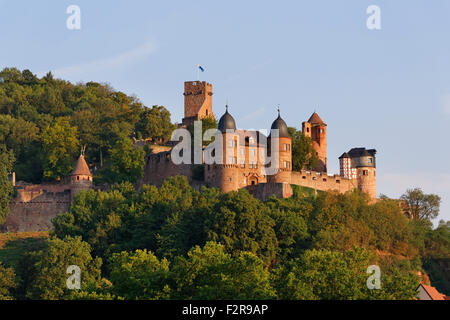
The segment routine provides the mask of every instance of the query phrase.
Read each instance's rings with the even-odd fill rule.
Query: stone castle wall
[[[183,164],[177,165],[173,163],[170,157],[172,153],[169,151],[165,151],[155,154],[149,154],[146,158],[146,164],[144,170],[143,178],[138,182],[138,188],[144,184],[153,185],[160,187],[164,181],[168,178],[172,176],[182,175],[186,176],[189,182],[192,183],[193,165],[187,164]]]
[[[46,231],[52,229],[52,225],[51,220],[60,213],[66,212],[70,205],[71,195],[71,189],[66,185],[33,185],[29,186],[16,188],[17,196],[10,202],[10,213],[6,218],[5,223],[0,227],[0,231],[5,232],[19,232]]]
[[[335,190],[341,193],[346,193],[344,192],[350,191],[358,187],[357,180],[347,179],[337,175],[332,176],[325,173],[310,171],[303,170],[301,171],[293,171],[291,174],[291,179],[290,184],[297,185],[312,188],[317,190],[326,191],[330,191]]]
[[[287,198],[293,195],[293,190],[290,184],[286,183],[263,183],[253,186],[247,186],[246,189],[256,198],[260,200],[265,201],[270,197],[274,195],[278,198]]]
[[[216,165],[205,165],[205,182],[201,183],[212,187],[217,187],[223,192],[228,192],[242,188],[246,188],[254,194],[258,199],[266,199],[272,194],[284,198],[288,197],[292,195],[292,190],[290,184],[301,186],[323,191],[330,191],[335,190],[341,193],[347,192],[359,187],[357,179],[348,179],[338,175],[329,175],[323,172],[309,171],[306,170],[296,171],[285,170],[274,176],[260,177],[256,181],[256,185],[245,185],[244,180],[248,184],[255,175],[244,174],[250,169],[240,167],[239,165],[232,165],[220,166],[220,168]],[[171,160],[169,151],[162,152],[148,155],[143,178],[138,185],[141,186],[144,184],[155,185],[159,188],[165,180],[172,176],[185,175],[192,186],[193,182],[193,165],[187,164],[175,165]]]

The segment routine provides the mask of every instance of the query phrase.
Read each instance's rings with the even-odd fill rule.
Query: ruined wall
[[[249,186],[245,188],[256,198],[265,202],[270,196],[274,195],[278,198],[287,198],[293,196],[293,191],[291,185],[287,183],[261,183],[254,186]]]
[[[158,187],[160,187],[164,181],[168,178],[172,176],[182,175],[186,176],[189,182],[192,183],[193,165],[187,164],[183,164],[177,165],[173,163],[170,157],[170,151],[166,151],[155,154],[151,154],[146,157],[146,165],[145,165],[143,178],[138,182],[138,189],[144,184],[155,185]]]
[[[330,176],[325,173],[321,173],[319,172],[302,170],[298,172],[292,172],[291,179],[291,184],[296,185],[312,188],[317,190],[326,191],[336,190],[342,193],[352,190],[358,187],[356,180],[347,179],[337,175]]]
[[[67,185],[32,185],[34,186],[19,187],[16,189],[17,193],[17,197],[12,200],[10,204],[10,213],[7,217],[4,225],[0,227],[2,232],[17,232],[46,231],[52,229],[52,225],[51,220],[59,214],[66,212],[70,205],[71,192]]]

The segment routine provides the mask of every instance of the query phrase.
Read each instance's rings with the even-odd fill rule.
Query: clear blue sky
[[[330,173],[338,173],[338,156],[352,147],[364,146],[378,149],[377,165],[378,192],[397,198],[408,188],[418,186],[428,193],[438,193],[443,199],[440,218],[450,219],[450,43],[450,0],[419,1],[408,0],[386,1],[377,0],[281,1],[75,1],[0,1],[0,29],[1,36],[0,67],[27,68],[41,76],[50,70],[57,76],[74,82],[89,81],[107,82],[116,89],[138,96],[146,105],[164,105],[171,111],[173,121],[180,122],[183,111],[183,82],[197,78],[196,65],[201,64],[205,69],[200,78],[214,84],[213,108],[216,116],[221,116],[228,97],[231,112],[240,128],[268,128],[276,115],[276,105],[280,103],[282,116],[290,126],[298,127],[316,110],[328,125],[328,160]],[[67,30],[66,25],[66,7],[76,3],[81,9],[81,30]],[[368,30],[366,26],[366,9],[373,3],[381,8],[381,30]]]

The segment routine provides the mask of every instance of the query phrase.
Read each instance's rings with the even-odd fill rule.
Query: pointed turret
[[[77,176],[81,175],[84,176],[88,176],[92,177],[92,175],[86,162],[83,154],[81,154],[78,159],[75,165],[74,169],[71,174],[71,176]]]
[[[307,122],[312,123],[310,124],[314,124],[325,125],[325,124],[318,114],[315,111],[311,116]]]
[[[70,175],[71,195],[72,200],[76,194],[82,190],[88,190],[92,188],[92,175],[86,162],[84,156],[84,152],[82,151],[75,165],[74,169]]]

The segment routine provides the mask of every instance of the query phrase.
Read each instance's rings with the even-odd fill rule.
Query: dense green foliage
[[[70,171],[81,146],[87,146],[87,159],[98,167],[95,176],[96,182],[106,182],[111,186],[107,191],[93,190],[80,192],[72,202],[69,209],[54,219],[51,237],[31,246],[21,246],[20,255],[0,255],[0,299],[80,299],[99,300],[122,299],[413,299],[419,282],[418,271],[426,271],[439,290],[450,295],[449,282],[439,266],[440,260],[450,257],[450,224],[443,222],[434,231],[430,219],[436,216],[438,209],[437,198],[418,193],[407,193],[406,204],[418,212],[413,220],[408,218],[395,200],[383,199],[372,204],[365,195],[356,190],[345,194],[334,192],[320,192],[296,186],[292,197],[285,199],[270,198],[264,202],[254,198],[246,189],[224,194],[213,188],[193,189],[184,176],[170,177],[159,187],[145,185],[137,192],[132,183],[142,175],[145,151],[133,144],[132,136],[158,141],[167,140],[173,126],[170,122],[170,114],[162,107],[145,108],[137,99],[98,83],[76,84],[54,79],[51,73],[40,79],[27,70],[5,69],[0,74],[0,185],[0,221],[7,213],[12,189],[6,178],[14,165],[18,178],[32,182],[64,178]],[[317,160],[310,140],[293,128],[289,128],[293,139],[293,166],[295,170],[314,167]],[[81,290],[67,289],[67,267],[77,265],[81,271]],[[366,283],[369,276],[367,269],[372,264],[381,268],[381,289],[368,289]],[[203,119],[203,131],[218,126],[214,119]]]
[[[19,292],[28,298],[35,299],[67,299],[75,292],[68,289],[66,283],[68,278],[67,269],[70,265],[77,265],[81,270],[81,289],[95,287],[97,283],[100,283],[100,268],[103,261],[99,258],[92,258],[90,251],[90,246],[79,237],[74,238],[68,237],[64,237],[64,239],[49,239],[42,250],[27,253],[19,269],[22,277],[21,287]]]
[[[314,169],[317,164],[319,159],[314,150],[312,144],[312,139],[306,136],[302,132],[293,127],[289,127],[288,130],[290,135],[292,139],[292,169],[295,171],[299,171],[303,169],[311,170]]]
[[[170,117],[170,112],[162,106],[154,106],[150,109],[146,109],[141,115],[139,120],[136,124],[136,132],[138,138],[150,138],[154,140],[158,140],[163,141],[170,140],[172,132],[177,126],[171,124]]]
[[[74,84],[63,80],[55,79],[50,73],[40,79],[27,70],[21,72],[14,68],[5,68],[0,73],[0,144],[13,151],[16,160],[14,167],[18,180],[39,183],[45,180],[50,181],[64,178],[71,171],[82,146],[86,146],[86,158],[91,166],[104,169],[94,173],[99,182],[111,182],[131,181],[142,174],[143,158],[141,149],[131,152],[131,137],[136,136],[155,140],[168,139],[174,126],[170,121],[170,114],[163,106],[154,106],[149,110],[136,98],[114,90],[107,85],[93,82]]]
[[[9,183],[8,175],[11,171],[14,159],[12,151],[8,151],[4,146],[0,145],[0,225],[2,224],[5,218],[9,213],[9,204],[13,194],[13,188],[10,182]]]
[[[256,199],[245,190],[223,194],[215,189],[204,188],[200,191],[194,190],[183,176],[167,179],[160,189],[145,184],[138,193],[129,182],[115,185],[108,192],[91,190],[78,194],[68,211],[55,218],[53,236],[40,250],[26,254],[16,268],[16,283],[3,284],[3,295],[18,298],[71,299],[335,299],[413,299],[418,282],[417,271],[431,270],[430,263],[432,259],[449,256],[450,233],[448,224],[443,223],[435,230],[425,221],[408,219],[395,201],[386,199],[370,205],[365,195],[356,191],[345,194],[323,192],[309,194],[298,189],[292,198],[283,199],[271,198],[265,202]],[[82,290],[70,291],[65,287],[66,269],[69,264],[79,265],[84,273]],[[381,290],[369,290],[366,285],[369,265],[379,265],[381,270]],[[441,279],[436,266],[430,276]],[[445,292],[447,283],[441,281],[439,288]]]
[[[406,210],[408,214],[412,219],[419,220],[429,220],[437,217],[439,210],[441,199],[438,195],[432,194],[426,194],[419,188],[415,188],[413,189],[408,189],[405,194],[401,195],[401,199],[405,202],[406,206]]]
[[[13,268],[5,268],[1,262],[0,263],[0,300],[11,300],[13,299],[11,290],[12,291],[17,285],[15,281],[15,272]]]
[[[431,225],[408,219],[395,201],[387,199],[370,205],[365,195],[355,192],[344,194],[323,192],[309,195],[299,192],[289,199],[271,198],[265,202],[255,199],[245,190],[223,194],[215,189],[203,188],[202,192],[193,189],[184,177],[177,176],[166,180],[160,189],[145,185],[138,193],[129,182],[116,185],[108,192],[92,190],[78,194],[67,213],[58,216],[54,221],[54,241],[78,241],[80,236],[93,259],[86,253],[86,261],[99,258],[106,262],[102,269],[102,281],[99,274],[80,292],[67,296],[63,288],[55,289],[50,294],[35,289],[50,273],[40,274],[37,262],[27,263],[35,268],[27,285],[23,287],[29,297],[92,299],[248,299],[263,298],[296,299],[412,299],[418,282],[417,272],[423,270],[422,260],[434,257],[448,256],[449,244],[448,225],[432,230]],[[367,267],[373,264],[379,265],[382,271],[381,290],[370,290],[366,288]]]

